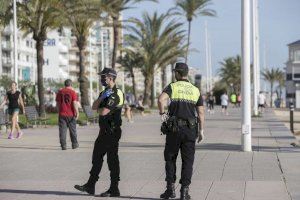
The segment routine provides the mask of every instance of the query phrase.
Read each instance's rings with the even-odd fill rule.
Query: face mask
[[[106,81],[105,77],[104,79],[101,79],[101,82],[102,86],[106,87],[108,84]]]

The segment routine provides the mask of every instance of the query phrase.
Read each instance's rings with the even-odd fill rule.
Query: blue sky
[[[217,17],[205,17],[201,16],[194,19],[192,23],[191,48],[196,49],[199,51],[190,53],[188,65],[198,68],[205,73],[205,48],[204,25],[205,20],[207,20],[209,32],[210,33],[212,50],[212,63],[215,74],[220,66],[219,62],[221,62],[224,58],[234,56],[241,53],[241,49],[240,41],[241,35],[241,0],[213,0],[213,4],[209,7],[217,11]],[[260,19],[260,41],[261,47],[260,51],[261,65],[263,65],[264,46],[266,49],[266,60],[268,67],[276,67],[283,68],[288,58],[288,51],[287,44],[300,39],[300,28],[299,24],[300,18],[300,0],[258,0],[260,9],[259,13]],[[159,0],[159,3],[154,3],[146,2],[138,4],[136,8],[128,10],[123,13],[125,19],[129,17],[141,17],[142,12],[146,11],[150,13],[157,11],[161,13],[165,12],[174,5],[174,0]]]

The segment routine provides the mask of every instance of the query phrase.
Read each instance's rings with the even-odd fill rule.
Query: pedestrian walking
[[[233,92],[230,96],[231,104],[232,102],[233,107],[236,107],[237,99],[237,95],[234,93]]]
[[[242,97],[241,99],[241,94],[239,92],[237,98],[237,104],[239,108],[241,105]]]
[[[139,110],[142,116],[145,116],[145,112],[144,114],[145,109],[143,103],[143,97],[141,94],[136,102],[136,109]]]
[[[133,97],[134,96],[130,94],[132,93],[127,93],[125,96],[125,105],[124,103],[125,112],[124,112],[126,119],[127,117],[128,122],[132,123],[134,122],[133,119],[133,111],[131,111],[135,108],[135,104],[134,106],[132,99]]]
[[[79,145],[77,139],[76,120],[79,118],[78,103],[79,105],[77,95],[73,88],[72,87],[72,82],[70,79],[66,79],[64,83],[65,87],[59,90],[57,96],[56,95],[56,100],[59,112],[58,120],[59,128],[59,137],[62,150],[66,150],[67,148],[66,139],[67,129],[69,129],[70,136],[72,144],[72,149],[75,149],[79,147]]]
[[[167,199],[176,197],[175,192],[176,170],[176,161],[179,150],[181,151],[182,165],[180,184],[181,184],[180,197],[181,200],[187,200],[191,199],[189,192],[189,186],[191,183],[193,168],[195,149],[195,143],[198,136],[198,142],[203,141],[204,113],[203,101],[199,89],[189,82],[187,78],[189,69],[185,63],[176,63],[174,71],[177,82],[172,83],[167,86],[159,97],[158,102],[159,112],[163,123],[166,123],[168,128],[164,132],[166,135],[166,141],[164,153],[167,188],[165,192],[160,195],[160,198]],[[171,102],[167,114],[164,109],[164,108],[170,98]]]
[[[209,108],[208,109],[209,114],[214,114],[214,110],[215,96],[214,97],[213,92],[210,92],[208,96],[208,104]]]
[[[120,196],[120,193],[118,185],[120,180],[120,168],[118,152],[119,145],[119,141],[121,137],[121,128],[122,122],[121,115],[122,109],[124,102],[124,95],[122,91],[116,87],[115,79],[116,81],[117,74],[115,70],[110,68],[104,68],[102,72],[100,72],[102,85],[105,87],[105,90],[101,92],[97,100],[93,104],[92,108],[99,111],[99,123],[100,129],[99,134],[95,142],[94,147],[92,159],[92,167],[90,171],[90,176],[87,182],[83,185],[76,185],[74,186],[77,190],[91,194],[95,194],[95,186],[102,168],[103,162],[103,157],[107,154],[107,161],[110,174],[111,181],[110,188],[99,196],[104,197],[116,197]]]
[[[263,92],[261,91],[260,90],[258,97],[258,109],[260,113],[264,113],[265,106],[266,102],[266,98]]]
[[[16,82],[12,82],[11,85],[11,90],[9,90],[4,98],[4,100],[1,104],[0,107],[2,107],[6,104],[8,103],[8,112],[11,123],[11,130],[8,136],[8,139],[15,139],[13,135],[16,130],[17,132],[17,136],[16,138],[18,139],[22,137],[23,133],[20,128],[18,121],[18,117],[20,109],[21,108],[23,112],[24,115],[25,113],[25,109],[24,104],[21,93],[18,89],[17,91],[17,84]]]
[[[221,96],[220,100],[221,99],[222,114],[228,115],[229,114],[227,110],[229,98],[228,99],[227,91],[225,91]]]

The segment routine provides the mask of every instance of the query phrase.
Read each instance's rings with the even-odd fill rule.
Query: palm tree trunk
[[[133,94],[135,99],[136,102],[137,100],[136,85],[135,75],[133,69],[133,67],[130,71],[132,79],[133,90]]]
[[[270,106],[272,109],[273,105],[273,82],[271,82],[270,86],[271,84],[270,88],[271,86],[271,89],[270,96],[271,94],[270,99]]]
[[[150,101],[151,92],[150,94],[152,87],[152,77],[146,76],[145,75],[145,80],[144,82],[145,86],[144,95],[143,104],[145,105],[149,105],[150,103],[149,99]]]
[[[162,91],[163,91],[167,83],[166,82],[166,68],[161,68],[161,77],[162,87]]]
[[[77,45],[79,49],[79,77],[78,79],[79,83],[79,87],[81,98],[81,104],[82,106],[87,105],[89,105],[88,92],[88,80],[85,73],[84,56],[84,48],[85,50],[84,42],[80,41],[77,41]]]
[[[118,48],[119,38],[119,31],[118,22],[119,16],[115,17],[112,17],[113,21],[113,35],[114,39],[112,56],[112,68],[115,69],[116,57],[117,52]]]
[[[185,62],[186,64],[188,60],[188,55],[190,43],[191,28],[191,21],[188,21],[188,40],[186,53]]]
[[[0,44],[2,44],[2,35],[1,34],[3,30],[2,26],[0,24]],[[0,74],[2,75],[3,72],[2,71],[3,67],[2,69],[2,60],[0,60]],[[0,58],[2,58],[2,48],[0,51]]]
[[[37,62],[37,81],[38,89],[39,107],[39,112],[40,116],[44,114],[45,113],[44,98],[44,94],[43,77],[43,67],[44,61],[43,52],[44,40],[39,39],[37,40],[36,41]]]
[[[175,68],[175,63],[171,63],[171,70],[172,82],[175,82],[176,81],[175,77],[175,73],[173,73],[173,69]]]

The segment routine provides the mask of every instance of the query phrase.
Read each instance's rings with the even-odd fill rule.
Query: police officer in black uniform
[[[103,163],[103,158],[106,153],[107,155],[107,159],[108,167],[110,171],[111,183],[110,188],[99,196],[106,197],[116,197],[120,196],[118,184],[120,180],[120,170],[119,159],[118,154],[119,142],[121,135],[121,124],[122,126],[121,113],[122,107],[124,103],[124,95],[122,91],[116,87],[115,80],[117,76],[116,71],[110,68],[106,68],[98,75],[101,75],[101,82],[105,89],[105,90],[101,92],[97,100],[93,103],[92,108],[99,111],[99,123],[100,129],[98,137],[95,142],[94,147],[92,161],[92,168],[90,172],[90,177],[86,184],[82,185],[76,185],[74,186],[77,190],[91,194],[95,194],[95,185],[98,180],[99,176]]]
[[[176,82],[169,84],[164,90],[158,100],[159,111],[163,122],[167,123],[165,132],[166,136],[166,141],[164,153],[167,188],[165,192],[159,198],[167,199],[176,197],[174,184],[176,180],[176,160],[180,149],[181,153],[182,161],[182,166],[180,183],[182,186],[180,192],[181,192],[180,199],[183,200],[189,200],[191,198],[188,192],[193,170],[193,166],[195,150],[195,142],[198,137],[198,144],[204,137],[203,132],[204,112],[203,101],[198,88],[193,85],[187,80],[188,74],[188,66],[184,63],[176,63],[174,71],[175,73]],[[170,98],[170,103],[168,113],[165,112],[164,107]]]

